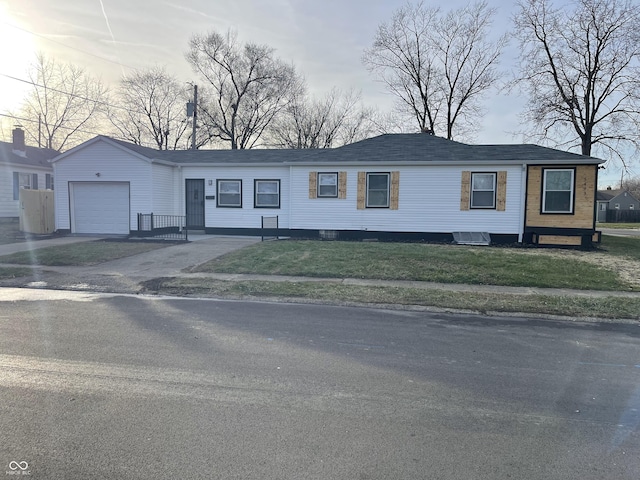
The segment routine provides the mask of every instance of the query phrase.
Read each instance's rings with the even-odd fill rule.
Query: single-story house
[[[609,187],[605,190],[597,190],[597,222],[607,222],[607,210],[630,211],[640,211],[640,201],[629,192],[623,189],[613,189]]]
[[[188,227],[214,234],[262,235],[262,216],[277,216],[279,236],[424,240],[452,240],[455,232],[489,233],[492,242],[525,242],[543,245],[589,245],[600,240],[596,231],[595,204],[599,159],[534,145],[468,145],[423,133],[419,134],[386,134],[334,149],[318,150],[209,150],[159,151],[99,135],[53,159],[55,182],[56,230],[73,233],[128,234],[138,231],[137,214],[186,215]]]
[[[19,195],[21,189],[53,189],[54,185],[53,176],[53,167],[49,161],[60,153],[50,149],[25,146],[25,135],[23,130],[19,128],[14,128],[12,142],[0,142],[0,218],[18,218],[20,214]]]

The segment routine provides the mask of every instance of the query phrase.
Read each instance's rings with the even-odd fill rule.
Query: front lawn
[[[48,247],[22,252],[15,253],[10,255],[0,256],[0,263],[53,266],[89,266],[142,253],[171,245],[170,243],[157,242],[123,241],[99,240],[72,244]]]
[[[509,248],[399,243],[298,241],[267,242],[254,245],[203,264],[190,271],[199,272],[248,273],[337,278],[363,278],[393,280],[410,280],[451,283],[606,290],[628,290],[629,286],[619,278],[615,272],[568,256],[559,260],[557,256],[546,254],[543,248],[535,251],[536,255],[531,255],[532,249]],[[611,244],[607,241],[604,246],[614,249],[615,239]]]
[[[585,317],[616,320],[625,319],[640,319],[640,298],[529,295],[471,292],[463,293],[437,289],[422,289],[402,287],[359,286],[317,282],[223,281],[212,280],[205,278],[165,278],[145,282],[146,291],[168,295],[239,298],[282,298],[290,300],[306,300],[324,303],[331,303],[426,306],[457,310],[469,310],[489,314],[495,312],[503,312],[560,315],[576,318]]]
[[[0,267],[0,280],[11,279],[21,277],[28,276],[32,273],[30,268],[20,267]]]
[[[624,237],[608,235],[603,235],[600,249],[605,252],[615,256],[624,257],[640,261],[640,237]]]

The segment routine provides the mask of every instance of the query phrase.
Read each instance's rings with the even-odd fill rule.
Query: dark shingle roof
[[[622,193],[625,190],[617,189],[608,189],[606,190],[598,190],[597,193],[597,200],[609,201],[610,200]]]
[[[205,149],[193,150],[159,150],[134,144],[121,140],[105,137],[114,142],[149,159],[166,161],[178,164],[200,164],[223,163],[243,164],[262,163],[283,163],[298,158],[304,158],[316,154],[319,150],[281,149],[269,149],[209,150]]]
[[[14,153],[12,143],[4,142],[0,142],[0,164],[12,164],[36,167],[48,168],[52,168],[48,160],[52,159],[60,153],[57,151],[50,149],[27,146],[25,147],[26,155],[24,156]]]
[[[336,148],[308,150],[292,149],[205,150],[175,150],[161,151],[105,137],[114,142],[149,159],[170,162],[176,164],[228,164],[329,163],[352,163],[447,162],[497,162],[532,163],[557,162],[566,163],[579,162],[602,163],[600,159],[531,144],[475,145],[470,145],[427,134],[385,134]]]
[[[342,161],[373,162],[434,162],[475,161],[479,162],[492,161],[533,162],[556,161],[570,162],[590,160],[599,163],[599,159],[531,144],[470,145],[427,134],[386,134],[348,145],[332,150],[330,156],[331,160]]]

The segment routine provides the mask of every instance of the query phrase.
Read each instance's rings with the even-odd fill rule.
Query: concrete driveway
[[[190,235],[190,242],[171,246],[91,266],[81,267],[57,267],[45,266],[33,268],[34,279],[26,285],[17,283],[12,279],[0,281],[0,286],[25,286],[95,291],[106,291],[120,293],[140,292],[140,282],[156,278],[176,276],[184,269],[201,264],[215,258],[261,241],[260,237],[232,237],[205,235]],[[0,255],[52,246],[69,244],[101,239],[106,237],[78,237],[71,236],[60,238],[0,246]]]

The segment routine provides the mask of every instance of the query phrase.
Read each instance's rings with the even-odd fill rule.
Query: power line
[[[47,126],[52,126],[52,125],[43,121],[18,116],[6,113],[0,113],[0,117],[4,117],[25,122],[34,123],[40,123]],[[55,128],[67,130],[73,130],[76,132],[84,133],[99,136],[97,135],[103,136],[106,134],[102,133],[81,129],[74,129],[73,127],[59,126]],[[130,139],[116,133],[117,134],[109,134],[108,137],[136,144],[136,143]],[[157,145],[151,142],[139,143],[140,146],[144,146],[148,148],[157,149]]]
[[[42,125],[52,127],[52,125],[43,121],[23,117],[19,117],[11,114],[4,113],[0,113],[0,117],[5,117],[21,121],[33,123],[41,123]],[[72,127],[68,127],[60,125],[55,128],[67,130],[73,130],[77,132],[90,134],[95,135],[103,135],[103,134],[86,130],[80,129],[76,129]]]
[[[55,88],[39,84],[32,81],[23,79],[6,74],[0,72],[0,76],[2,76],[12,80],[17,81],[41,88],[72,97],[81,99],[87,101],[113,108],[124,110],[129,110],[128,108],[110,104],[104,101],[100,100],[93,99],[80,95],[68,92],[63,91]]]

